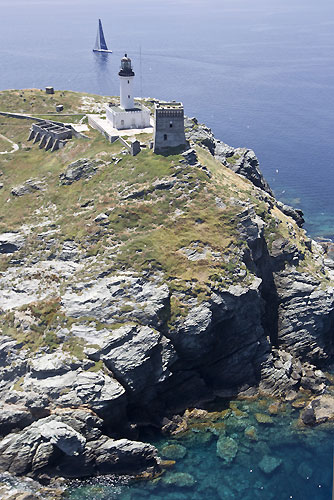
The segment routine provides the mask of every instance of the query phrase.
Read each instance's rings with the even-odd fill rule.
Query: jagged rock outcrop
[[[17,233],[2,233],[0,236],[0,254],[8,254],[13,253],[19,250],[24,244],[24,238],[21,234]]]
[[[61,184],[65,185],[69,185],[81,179],[89,179],[94,176],[97,172],[100,165],[101,165],[101,161],[99,161],[83,158],[73,162],[69,164],[64,172],[60,174],[60,178]]]
[[[8,471],[15,474],[26,474],[31,472],[37,475],[45,471],[49,471],[53,463],[57,463],[58,473],[66,477],[83,477],[98,474],[139,472],[145,470],[159,471],[159,467],[156,449],[150,445],[125,439],[115,440],[96,432],[89,436],[89,431],[92,425],[100,427],[102,422],[98,422],[88,415],[88,419],[82,420],[84,412],[80,414],[74,412],[59,416],[51,416],[43,418],[27,427],[19,433],[8,434],[0,443],[0,471]]]
[[[204,125],[199,123],[196,118],[185,118],[186,140],[190,140],[207,147],[211,154],[226,166],[231,169],[236,173],[242,175],[248,179],[256,186],[270,194],[273,195],[268,183],[264,178],[260,170],[259,163],[254,151],[244,148],[233,148],[216,139],[213,134],[211,129]]]
[[[303,221],[301,212],[277,202],[259,170],[257,158],[252,151],[244,148],[231,148],[213,137],[211,130],[190,118],[186,122],[190,148],[182,154],[165,157],[152,156],[148,149],[135,157],[124,158],[119,169],[110,168],[107,161],[77,159],[60,176],[56,175],[50,203],[48,192],[40,192],[41,205],[16,232],[4,231],[0,236],[0,434],[0,469],[18,474],[84,476],[108,473],[137,473],[159,471],[156,449],[138,441],[138,426],[150,425],[178,432],[185,422],[174,414],[221,396],[226,397],[255,390],[295,400],[300,390],[316,398],[302,418],[305,423],[322,421],[320,406],[331,407],[324,399],[329,384],[324,372],[333,355],[334,323],[334,273],[330,255],[319,245],[308,239],[301,227]],[[218,454],[228,464],[238,455],[234,443],[221,437]],[[79,191],[73,182],[93,176],[95,181],[82,183]]]
[[[39,180],[40,179],[28,179],[24,184],[17,186],[13,187],[10,193],[14,196],[18,196],[18,197],[38,191],[42,190],[46,187],[44,182]]]

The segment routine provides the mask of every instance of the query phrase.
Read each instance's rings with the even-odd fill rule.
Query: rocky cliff
[[[333,358],[334,270],[322,247],[304,234],[302,213],[277,201],[261,174],[255,152],[242,148],[234,149],[215,139],[210,130],[193,119],[185,120],[190,149],[184,153],[167,156],[154,155],[147,147],[150,137],[142,137],[143,151],[132,158],[117,141],[112,146],[92,130],[87,141],[74,140],[63,150],[53,154],[32,150],[23,142],[20,151],[2,161],[0,200],[3,210],[0,220],[0,433],[0,469],[15,474],[29,474],[39,479],[48,476],[82,477],[96,474],[158,472],[160,462],[154,447],[137,441],[140,425],[165,426],[176,414],[219,397],[260,392],[273,394],[293,400],[300,389],[322,395],[329,383],[324,373]]]

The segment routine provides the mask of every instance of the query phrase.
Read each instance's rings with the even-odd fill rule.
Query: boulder
[[[57,420],[57,417],[50,416],[35,422],[22,431],[16,434],[10,434],[0,441],[0,471],[8,471],[15,474],[23,474],[30,471],[37,451],[38,449],[38,454],[34,463],[38,466],[42,462],[47,463],[52,454],[50,446],[47,452],[45,446],[43,450],[39,447],[42,443],[47,443],[54,446],[67,455],[72,456],[81,452],[86,442],[84,438],[71,427]]]
[[[286,215],[290,217],[296,222],[299,227],[302,227],[305,222],[304,215],[301,209],[294,209],[294,208],[290,206],[277,201],[276,204],[279,209]]]
[[[324,394],[312,400],[301,413],[301,419],[305,425],[311,425],[320,424],[324,423],[328,421],[334,421],[334,396],[331,394]]]
[[[114,472],[127,474],[136,473],[146,470],[151,467],[156,470],[159,470],[158,461],[158,453],[155,447],[149,444],[136,441],[131,441],[127,439],[120,439],[118,440],[108,439],[95,449],[94,454],[96,458],[96,467],[100,473],[110,473]]]
[[[21,234],[11,232],[13,233],[4,233],[0,234],[0,254],[6,254],[13,253],[21,249],[25,243],[25,239]]]
[[[238,445],[237,441],[236,441],[230,437],[226,437],[223,435],[221,435],[218,440],[217,443],[217,455],[223,460],[224,464],[229,465],[232,463],[237,454],[238,450]]]
[[[26,407],[18,405],[12,404],[0,403],[0,435],[4,436],[10,432],[15,430],[19,430],[24,428],[32,423],[34,419],[30,411]]]
[[[63,374],[43,377],[36,373],[37,377],[33,373],[26,375],[23,384],[23,390],[34,391],[38,394],[43,394],[47,393],[49,398],[55,403],[67,407],[84,405],[103,415],[110,422],[120,422],[124,418],[124,414],[126,402],[125,390],[119,382],[110,376],[101,371],[93,372],[85,371],[81,369],[69,371]]]
[[[166,338],[162,339],[160,333],[146,326],[124,326],[114,331],[112,336],[102,349],[89,355],[94,359],[101,359],[104,363],[121,383],[125,387],[133,394],[141,393],[147,387],[162,381],[170,376],[169,366],[176,358],[176,353],[170,341]]]
[[[61,184],[65,185],[69,185],[81,179],[89,179],[96,174],[101,163],[100,161],[89,159],[83,158],[69,164],[64,172],[60,174],[60,178]]]
[[[184,458],[187,452],[187,449],[183,446],[179,444],[171,444],[164,446],[161,450],[161,455],[165,458],[173,460],[181,459]]]
[[[269,475],[279,468],[283,461],[279,458],[273,457],[274,456],[265,455],[261,460],[259,463],[259,468],[260,468],[262,472]]]
[[[42,438],[43,438],[49,443],[55,446],[67,455],[72,456],[77,455],[83,451],[86,443],[86,439],[67,424],[53,419],[53,417],[48,417],[38,422],[38,430]]]
[[[39,378],[44,378],[56,375],[60,375],[70,370],[73,362],[61,351],[50,354],[46,354],[34,357],[30,362],[31,372],[34,377]]]
[[[254,426],[250,426],[246,428],[244,432],[245,436],[251,441],[258,441],[258,438],[256,429]]]
[[[33,193],[37,191],[43,190],[47,187],[46,186],[44,182],[37,179],[29,179],[23,184],[12,188],[11,193],[12,195],[17,196],[24,196],[24,195]]]
[[[256,413],[255,416],[256,419],[259,424],[268,425],[273,424],[273,420],[272,417],[266,414],[260,413]]]
[[[192,475],[188,473],[177,472],[175,473],[169,473],[164,475],[162,479],[163,484],[167,486],[184,488],[185,487],[189,488],[194,486],[196,482]]]
[[[97,474],[117,473],[136,474],[148,470],[156,471],[160,470],[158,463],[158,456],[156,448],[148,444],[125,439],[115,440],[101,435],[97,440],[87,441],[85,437],[72,427],[78,424],[74,418],[69,421],[68,417],[53,415],[36,422],[17,434],[10,434],[0,442],[0,471],[7,471],[19,475],[30,472],[39,474],[44,470],[48,470],[51,465],[57,468],[57,474],[67,477],[80,477]],[[66,418],[72,425],[65,422]]]

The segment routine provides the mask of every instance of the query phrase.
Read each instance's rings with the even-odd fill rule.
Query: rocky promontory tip
[[[301,425],[313,425],[332,420],[331,378],[327,373],[333,353],[334,299],[334,273],[329,254],[319,244],[309,239],[302,228],[302,213],[277,201],[262,175],[254,152],[245,148],[233,148],[215,139],[210,129],[193,118],[185,120],[187,147],[167,154],[153,154],[151,133],[138,134],[141,150],[136,156],[119,140],[110,143],[97,130],[89,129],[85,140],[73,137],[66,146],[52,153],[23,146],[1,165],[0,261],[0,472],[31,477],[46,482],[53,477],[88,477],[103,474],[146,474],[150,478],[161,471],[162,464],[154,447],[140,441],[142,427],[151,426],[172,434],[185,431],[188,424],[183,411],[226,397],[268,395],[294,402],[307,399],[301,411]],[[222,464],[228,465],[238,454],[238,445],[234,439],[223,435],[223,422],[216,449]],[[66,101],[85,115],[87,105],[97,106],[102,98],[65,92]],[[271,474],[282,464],[268,453],[260,466],[264,474]],[[261,417],[243,430],[246,439],[257,441],[255,425],[271,425]],[[165,482],[192,487],[192,477],[166,475]],[[166,458],[182,454],[184,450],[176,447],[165,450]],[[21,120],[16,132],[25,138],[28,125]]]

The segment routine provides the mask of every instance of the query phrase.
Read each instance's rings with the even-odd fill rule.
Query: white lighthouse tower
[[[134,108],[133,90],[133,82],[135,74],[132,68],[131,60],[126,54],[121,60],[121,67],[119,72],[120,84],[120,107],[125,110],[129,110]]]
[[[115,130],[139,129],[143,129],[151,127],[150,118],[150,112],[148,108],[143,105],[134,102],[133,86],[135,74],[132,67],[131,59],[126,54],[121,60],[121,67],[119,72],[120,84],[120,105],[118,106],[111,103],[106,106],[106,116],[107,120]]]

